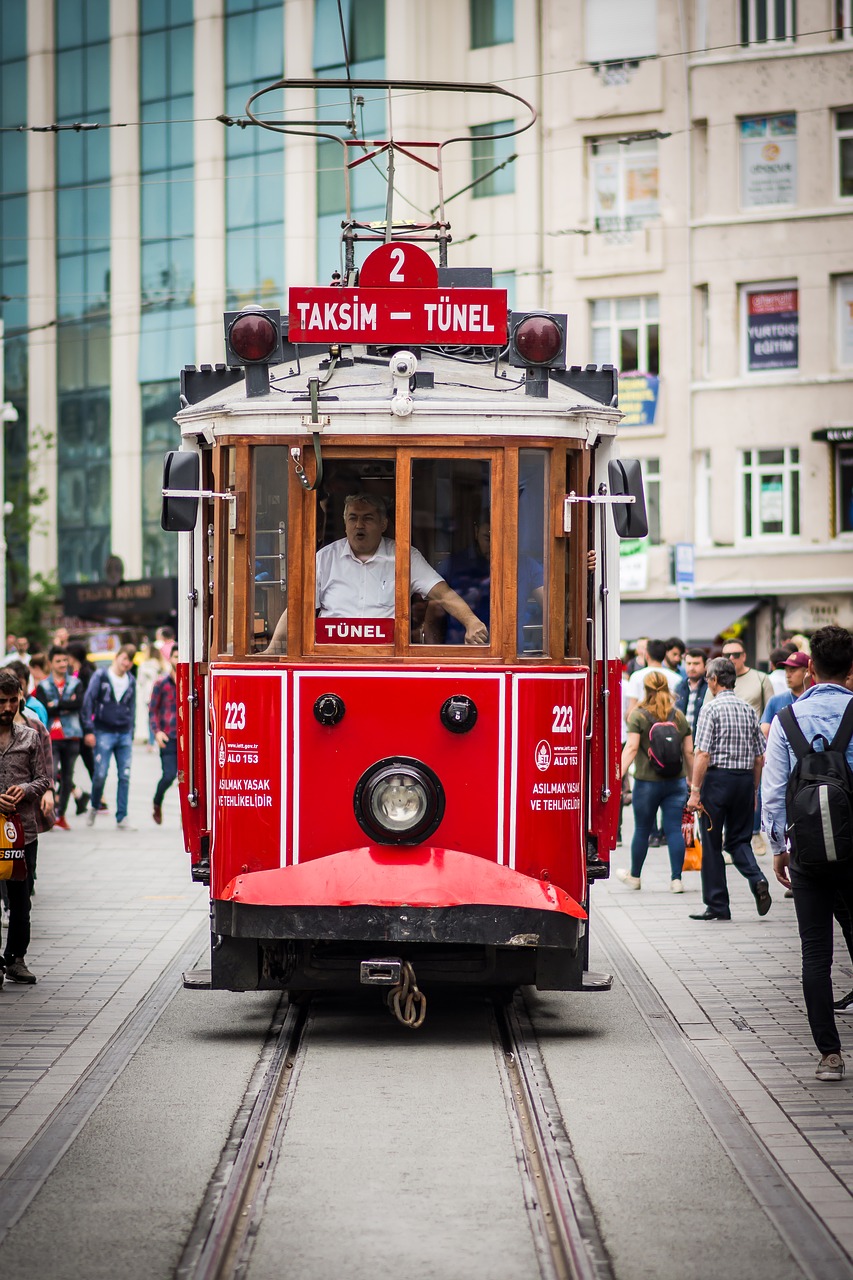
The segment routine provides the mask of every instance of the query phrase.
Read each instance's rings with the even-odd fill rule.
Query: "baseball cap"
[[[797,651],[789,656],[783,665],[786,667],[797,668],[806,668],[809,664],[809,655],[801,651]]]

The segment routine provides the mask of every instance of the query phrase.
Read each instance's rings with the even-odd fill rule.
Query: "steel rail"
[[[245,1275],[270,1181],[275,1168],[305,1052],[305,1034],[310,1018],[309,1007],[289,1005],[283,999],[272,1025],[270,1037],[252,1079],[204,1201],[175,1272],[176,1280],[230,1280]]]
[[[518,996],[510,1006],[495,1005],[495,1051],[501,1073],[520,1164],[525,1182],[525,1198],[542,1280],[614,1280],[614,1276],[555,1095],[523,1001]]]

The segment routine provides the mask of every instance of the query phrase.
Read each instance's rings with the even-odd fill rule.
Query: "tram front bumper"
[[[219,935],[263,941],[370,942],[546,948],[576,951],[585,926],[586,912],[562,889],[467,853],[433,847],[406,849],[369,846],[334,854],[291,867],[238,875],[227,885],[222,898],[213,902],[213,930]]]

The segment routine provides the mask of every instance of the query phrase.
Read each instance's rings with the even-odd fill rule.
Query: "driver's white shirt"
[[[395,613],[395,541],[383,537],[377,550],[370,558],[363,560],[354,555],[345,537],[319,550],[316,555],[316,580],[315,603],[321,617],[361,618],[372,617],[393,617]],[[412,547],[410,555],[410,576],[411,590],[426,596],[442,579],[416,548]]]

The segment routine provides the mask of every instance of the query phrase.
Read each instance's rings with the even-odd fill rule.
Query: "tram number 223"
[[[241,730],[245,729],[246,723],[246,710],[245,703],[241,702],[226,702],[225,707],[225,729]]]
[[[552,728],[552,733],[571,733],[573,728],[573,707],[570,705],[555,705],[552,709],[552,713],[554,717]]]

